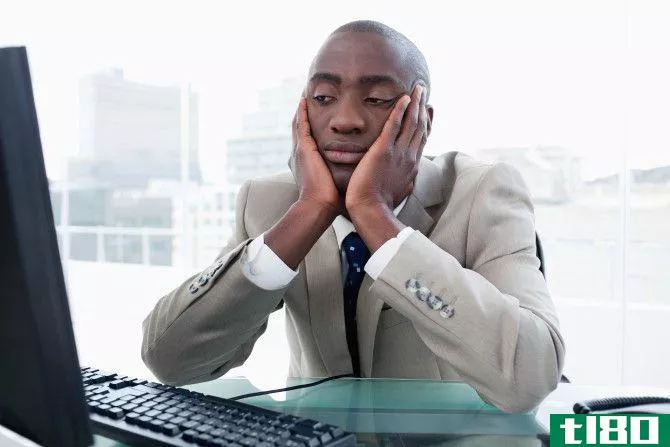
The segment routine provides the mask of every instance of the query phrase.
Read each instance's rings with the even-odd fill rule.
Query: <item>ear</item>
[[[426,108],[427,114],[427,135],[429,136],[431,132],[434,110],[432,106],[427,104]]]

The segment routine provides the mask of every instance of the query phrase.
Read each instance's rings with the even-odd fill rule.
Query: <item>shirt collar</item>
[[[338,246],[340,249],[344,238],[350,233],[357,231],[352,223],[352,222],[342,215],[338,215],[334,220],[332,225],[334,229],[337,238]],[[394,215],[397,216],[404,206],[407,200],[407,196],[393,211]]]

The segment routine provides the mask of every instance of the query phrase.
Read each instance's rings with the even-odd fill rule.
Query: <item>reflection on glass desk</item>
[[[506,414],[483,402],[471,387],[459,382],[414,380],[360,379],[339,379],[313,387],[286,392],[284,401],[266,395],[244,399],[243,402],[274,410],[311,418],[339,426],[356,434],[359,445],[418,446],[428,445],[461,446],[541,446],[549,433],[533,414]],[[225,398],[259,391],[246,379],[217,379],[215,381],[185,387],[192,390]],[[95,446],[119,446],[123,445],[98,436]],[[287,387],[311,382],[315,379],[288,379]]]

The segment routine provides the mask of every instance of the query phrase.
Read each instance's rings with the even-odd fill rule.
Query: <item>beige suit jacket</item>
[[[461,380],[473,386],[484,400],[506,411],[525,411],[534,407],[556,387],[563,367],[564,347],[554,307],[536,257],[534,214],[529,193],[517,171],[505,164],[483,164],[466,155],[454,152],[435,157],[422,157],[413,192],[397,218],[414,229],[376,281],[366,275],[358,296],[357,321],[362,374],[367,377]],[[285,289],[269,291],[257,287],[241,273],[249,243],[279,220],[298,196],[298,190],[290,171],[267,178],[245,182],[237,197],[235,232],[214,264],[160,299],[143,324],[142,359],[162,382],[177,385],[211,380],[242,364],[249,357],[255,342],[267,327],[268,316],[284,301],[286,309],[286,328],[290,351],[290,376],[321,377],[352,372],[345,330],[340,255],[333,226],[324,233],[299,266],[299,274]],[[417,298],[416,283],[440,298],[454,311],[441,313]]]

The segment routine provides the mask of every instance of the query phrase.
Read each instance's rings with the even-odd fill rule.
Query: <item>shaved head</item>
[[[409,69],[413,71],[415,77],[414,82],[418,81],[422,81],[430,95],[430,78],[428,66],[425,57],[415,44],[404,35],[396,30],[380,22],[369,20],[353,21],[341,26],[331,33],[331,36],[339,33],[348,32],[374,33],[388,40],[398,51],[402,56]]]

